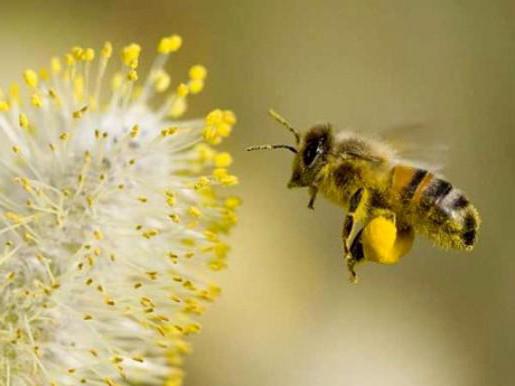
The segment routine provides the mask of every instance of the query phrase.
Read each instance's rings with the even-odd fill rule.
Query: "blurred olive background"
[[[119,46],[136,40],[144,46],[144,59],[151,59],[159,36],[175,32],[183,35],[186,45],[172,61],[173,81],[184,79],[189,65],[202,62],[209,68],[208,89],[192,101],[189,116],[201,115],[216,106],[233,108],[240,119],[234,136],[222,146],[231,150],[241,182],[239,193],[245,202],[240,213],[240,224],[232,236],[233,251],[229,269],[218,277],[224,288],[222,299],[203,317],[203,333],[194,339],[194,353],[187,359],[187,386],[439,385],[514,385],[515,331],[515,238],[513,233],[515,144],[515,3],[511,1],[452,0],[402,1],[357,0],[349,1],[265,0],[255,1],[149,1],[15,1],[1,4],[0,42],[2,54],[0,82],[4,85],[19,76],[24,67],[45,65],[47,58],[77,44],[99,47],[108,38]],[[314,212],[306,210],[307,192],[286,190],[291,155],[287,152],[245,153],[242,149],[249,144],[292,141],[291,137],[265,114],[273,106],[301,129],[321,121],[373,131],[402,124],[422,123],[452,149],[445,176],[467,192],[482,214],[483,224],[477,249],[471,254],[439,251],[421,239],[410,255],[397,266],[360,266],[361,282],[355,286],[348,283],[340,239],[343,211],[320,199]]]

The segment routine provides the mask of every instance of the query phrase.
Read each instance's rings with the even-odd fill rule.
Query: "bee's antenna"
[[[287,120],[278,113],[272,109],[269,109],[269,114],[278,122],[284,126],[295,136],[297,146],[299,144],[301,140],[301,136],[300,135]]]
[[[261,145],[253,146],[246,148],[246,151],[262,150],[266,150],[281,149],[281,148],[289,150],[296,154],[298,152],[297,149],[292,146],[288,145],[276,144],[278,145],[272,145],[266,144],[268,145]]]

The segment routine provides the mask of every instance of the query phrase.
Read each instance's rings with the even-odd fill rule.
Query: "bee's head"
[[[322,167],[326,164],[328,155],[331,149],[333,142],[332,127],[327,124],[313,126],[308,130],[301,140],[298,152],[297,152],[293,161],[292,174],[291,178],[288,184],[288,188],[312,186],[315,180]]]
[[[287,188],[311,186],[322,167],[326,164],[328,155],[333,144],[333,136],[331,126],[327,124],[323,125],[316,125],[310,129],[302,136],[282,117],[271,109],[270,111],[271,116],[287,128],[294,135],[296,142],[296,146],[286,145],[264,145],[254,146],[247,148],[248,151],[257,150],[286,149],[295,153],[292,170],[292,175]]]

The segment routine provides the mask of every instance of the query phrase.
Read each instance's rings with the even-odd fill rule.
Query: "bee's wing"
[[[377,134],[380,138],[394,150],[399,161],[412,164],[425,169],[435,172],[442,172],[448,158],[448,145],[445,144],[445,135],[435,130],[431,130],[427,125],[415,123],[415,124],[398,125],[383,130]]]

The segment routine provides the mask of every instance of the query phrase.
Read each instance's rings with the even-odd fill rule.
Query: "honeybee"
[[[410,251],[416,234],[424,235],[439,247],[468,251],[472,250],[477,241],[477,236],[480,220],[478,212],[461,191],[435,173],[398,157],[392,147],[378,140],[361,136],[356,133],[343,131],[335,134],[330,124],[315,125],[302,135],[285,119],[271,109],[269,114],[295,136],[295,146],[282,144],[251,146],[246,151],[260,150],[285,149],[294,153],[292,173],[288,188],[309,188],[308,208],[313,209],[318,192],[346,211],[342,232],[343,252],[352,283],[357,281],[356,264],[366,261],[388,264],[393,264]]]

